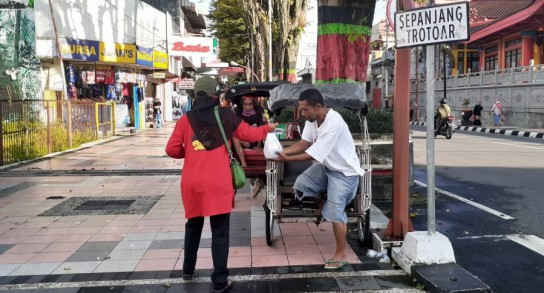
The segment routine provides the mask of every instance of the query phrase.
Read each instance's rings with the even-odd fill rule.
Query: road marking
[[[463,202],[468,204],[485,211],[506,220],[511,220],[515,219],[515,218],[498,211],[473,201],[452,193],[439,188],[435,188],[436,192],[449,196]],[[418,180],[414,180],[415,183],[423,187],[427,187],[427,184],[424,183]]]
[[[188,283],[210,283],[210,277],[200,277],[187,282],[181,278],[147,279],[139,280],[116,280],[102,281],[80,282],[47,283],[25,284],[4,285],[0,286],[0,290],[51,289],[91,287],[103,287],[147,285],[166,285]],[[261,281],[265,280],[269,281],[281,279],[294,279],[315,278],[338,277],[352,277],[375,276],[407,276],[406,272],[399,270],[370,270],[366,271],[334,272],[301,273],[281,274],[251,275],[235,275],[228,278],[234,281]],[[421,291],[401,291],[403,292],[419,292]],[[382,291],[385,292],[393,292],[391,291]]]
[[[511,240],[539,254],[544,256],[544,239],[542,239],[536,236],[532,235],[522,235],[516,234],[514,235],[507,235],[506,237]]]
[[[475,239],[488,238],[496,238],[507,239],[515,242],[539,254],[544,256],[544,239],[538,237],[534,235],[514,234],[509,235],[491,235],[471,236],[457,237],[457,239],[462,240],[470,239],[471,240]]]
[[[492,143],[505,145],[521,147],[529,148],[534,149],[540,150],[544,150],[544,148],[538,147],[529,146],[516,144],[507,143],[499,142],[492,141]]]
[[[491,238],[504,238],[507,236],[503,235],[483,235],[479,236],[471,236],[457,237],[457,239],[462,240],[469,239],[473,240],[472,239]]]

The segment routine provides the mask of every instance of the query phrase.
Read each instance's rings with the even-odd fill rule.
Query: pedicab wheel
[[[272,246],[273,232],[273,227],[274,223],[273,219],[273,215],[266,202],[264,206],[265,216],[265,222],[266,228],[265,226],[266,238],[266,242],[268,246]]]
[[[445,135],[446,139],[451,139],[452,137],[452,129],[451,127],[447,127],[446,129],[446,133]]]
[[[369,225],[370,221],[370,210],[366,211],[364,216],[360,216],[357,221],[357,230],[360,243],[364,246],[369,246],[372,244]]]

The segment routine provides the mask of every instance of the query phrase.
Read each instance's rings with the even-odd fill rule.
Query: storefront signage
[[[152,78],[164,78],[166,77],[166,73],[164,72],[154,72],[152,76],[154,77]]]
[[[136,64],[142,65],[145,66],[153,67],[153,50],[139,46],[137,46],[137,51]]]
[[[80,60],[95,61],[99,60],[99,41],[82,40],[67,38],[62,40],[61,41],[61,45],[62,57],[66,59]]]
[[[132,63],[132,64],[136,63],[136,56],[137,58],[136,50],[136,46],[130,44],[108,43],[100,42],[100,49],[99,60],[107,62],[128,63]]]
[[[168,54],[164,52],[157,51],[153,51],[153,67],[163,69],[168,69]]]
[[[446,5],[442,5],[425,8],[399,12],[395,13],[395,31],[396,47],[401,48],[432,44],[462,41],[469,40],[468,2]]]
[[[181,89],[194,89],[194,85],[195,81],[193,79],[185,78],[180,78],[178,81],[178,88]]]
[[[214,44],[214,38],[208,37],[190,37],[170,36],[168,39],[168,51],[170,56],[179,56],[184,57],[192,61],[194,65],[198,67],[201,66],[202,60],[213,60],[217,59],[217,48]]]

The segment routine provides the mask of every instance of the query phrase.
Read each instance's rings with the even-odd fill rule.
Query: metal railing
[[[50,153],[66,150],[94,140],[115,134],[115,105],[107,103],[97,103],[93,101],[71,100],[0,100],[0,166],[44,156]]]
[[[448,77],[446,80],[446,88],[459,88],[479,86],[494,86],[501,85],[505,86],[510,85],[528,83],[544,83],[544,64],[538,64],[540,65],[518,67],[501,69],[489,71],[484,71],[457,75]],[[439,90],[444,88],[443,78],[438,78],[435,83],[436,89]],[[425,80],[421,79],[419,82],[419,90],[424,89],[426,84]],[[415,90],[415,85],[413,82],[412,86],[412,90]]]

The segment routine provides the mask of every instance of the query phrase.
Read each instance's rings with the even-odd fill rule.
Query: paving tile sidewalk
[[[22,285],[86,281],[110,281],[113,288],[118,280],[171,278],[176,286],[209,285],[209,273],[213,265],[211,257],[211,232],[208,220],[205,224],[196,268],[203,272],[203,279],[191,285],[179,279],[183,260],[184,212],[179,190],[182,161],[169,158],[164,154],[164,147],[173,127],[172,123],[164,128],[141,131],[133,135],[113,139],[107,142],[0,170],[0,289],[39,289]],[[231,220],[231,245],[228,265],[239,278],[245,275],[262,276],[272,272],[300,273],[306,271],[322,273],[322,265],[334,252],[334,241],[331,223],[323,223],[318,227],[313,223],[283,223],[276,226],[273,246],[266,246],[263,201],[263,194],[252,200],[247,186],[237,194]],[[395,276],[391,280],[373,284],[377,288],[410,288],[409,278],[401,271],[393,271],[390,266],[365,257],[362,249],[355,244],[354,249],[348,247],[349,271],[376,271],[368,278]],[[53,215],[45,212],[60,204],[81,197],[85,205],[66,206],[55,210]],[[141,210],[126,212],[127,207],[154,196],[153,204],[142,203]],[[256,290],[258,278],[273,283],[278,280],[263,277],[253,277],[249,292]],[[104,209],[99,209],[108,200],[115,200],[115,204]],[[138,285],[119,283],[122,288]],[[337,281],[331,288],[342,289]],[[142,285],[157,286],[166,286],[152,283]],[[72,284],[68,289],[82,286]]]

